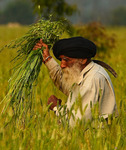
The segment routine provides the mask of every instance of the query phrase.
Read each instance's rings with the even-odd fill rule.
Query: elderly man
[[[84,120],[92,119],[91,107],[90,105],[91,103],[93,107],[98,101],[99,105],[99,117],[104,117],[105,119],[116,111],[116,104],[114,91],[113,86],[111,80],[109,76],[102,66],[99,65],[95,63],[90,59],[95,56],[96,52],[96,47],[94,43],[89,40],[82,37],[74,37],[66,39],[62,39],[56,42],[53,47],[53,52],[55,57],[61,61],[60,67],[59,65],[50,55],[48,48],[48,46],[41,40],[34,46],[33,50],[37,50],[39,48],[45,47],[44,51],[43,52],[43,60],[45,64],[49,71],[50,76],[54,83],[64,94],[68,96],[68,99],[66,103],[66,114],[72,107],[76,102],[77,105],[77,101],[81,101],[81,111],[80,109],[80,105],[76,110],[72,109],[72,113],[74,117],[70,117],[69,120],[70,125],[73,126],[75,123],[77,119],[86,119]],[[56,111],[56,114],[58,114],[57,104],[61,104],[61,100],[56,97],[52,95],[48,100],[48,104],[51,104],[50,109]],[[81,112],[86,108],[84,114]]]

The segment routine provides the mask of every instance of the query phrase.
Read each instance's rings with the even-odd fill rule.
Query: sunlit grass
[[[58,123],[58,119],[52,111],[48,111],[47,102],[48,97],[52,94],[63,100],[63,104],[68,98],[60,92],[54,85],[49,76],[47,68],[43,64],[39,75],[38,82],[34,95],[32,102],[33,102],[31,112],[30,111],[25,115],[25,109],[27,109],[27,106],[24,107],[24,112],[21,120],[13,116],[13,112],[10,107],[5,115],[0,117],[0,149],[14,149],[12,150],[32,149],[39,150],[37,149],[50,150],[54,149],[59,150],[59,149],[66,150],[78,150],[82,149],[87,150],[102,150],[110,150],[115,149],[122,150],[126,149],[126,129],[125,131],[126,123],[126,81],[125,77],[126,71],[126,43],[126,37],[125,39],[126,28],[122,28],[109,28],[108,31],[110,34],[115,33],[117,37],[117,44],[115,49],[110,52],[106,53],[104,58],[101,58],[113,67],[117,71],[118,75],[117,79],[110,74],[113,84],[115,91],[117,104],[120,115],[118,119],[113,120],[112,124],[108,125],[104,121],[104,128],[102,128],[101,122],[96,122],[96,125],[101,125],[98,129],[92,127],[90,122],[86,124],[79,122],[77,126],[73,129],[69,129],[68,126],[64,126]],[[7,49],[0,53],[0,102],[8,92],[8,80],[13,73],[11,69],[14,64],[9,62],[14,58],[16,50],[9,50]],[[6,26],[0,26],[0,47],[8,43],[12,40],[21,36],[28,31],[28,27],[22,27],[10,28]],[[3,104],[0,105],[0,109],[2,109]],[[89,130],[85,130],[88,126]],[[100,59],[99,57],[95,59]]]

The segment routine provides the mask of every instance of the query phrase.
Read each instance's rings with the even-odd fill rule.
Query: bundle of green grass
[[[9,89],[8,93],[3,101],[6,101],[6,104],[2,112],[6,112],[5,111],[10,103],[13,106],[17,105],[16,109],[17,108],[20,108],[19,107],[26,98],[30,99],[32,96],[33,86],[37,80],[40,70],[42,63],[43,58],[42,54],[43,48],[35,51],[32,50],[34,46],[38,40],[42,39],[44,43],[48,44],[50,50],[55,42],[57,41],[64,32],[64,31],[68,31],[67,28],[68,26],[67,21],[54,21],[53,22],[51,18],[48,20],[40,19],[38,22],[32,25],[31,26],[28,32],[22,37],[13,41],[7,45],[4,46],[1,50],[5,48],[5,47],[13,49],[17,48],[17,56],[13,59],[18,62],[18,64],[14,70],[14,75],[10,78],[9,83]]]

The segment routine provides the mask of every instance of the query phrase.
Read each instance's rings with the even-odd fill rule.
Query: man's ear
[[[82,59],[82,64],[85,65],[87,63],[88,59],[86,58],[84,59]]]

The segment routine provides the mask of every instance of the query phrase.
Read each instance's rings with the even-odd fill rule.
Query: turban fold
[[[63,55],[73,58],[91,58],[95,56],[96,52],[96,45],[91,41],[82,37],[71,37],[73,38],[62,39],[58,40],[53,46],[53,53],[56,58],[60,60],[59,56],[62,55]]]

